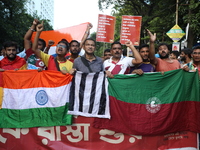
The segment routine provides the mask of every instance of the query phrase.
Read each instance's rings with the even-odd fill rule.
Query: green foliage
[[[147,28],[151,31],[157,33],[157,42],[165,42],[170,44],[173,42],[166,34],[176,23],[176,0],[170,0],[166,1],[158,0],[99,0],[99,8],[102,10],[111,7],[113,8],[112,15],[117,17],[116,18],[116,29],[115,38],[117,41],[120,37],[121,17],[123,15],[138,15],[142,16],[141,37],[141,44],[146,43],[148,42],[148,38],[147,34],[145,30]],[[191,1],[183,0],[179,0],[179,10],[178,14],[179,16],[178,20],[178,24],[184,31],[188,23],[190,23],[191,30],[190,31],[190,38],[192,38],[188,41],[191,45],[195,43],[198,39],[200,35],[200,27],[199,29],[200,21],[200,1],[198,0],[189,0]],[[191,39],[195,39],[192,42]]]
[[[101,57],[102,57],[105,49],[109,49],[111,46],[111,44],[110,43],[96,42],[96,46],[95,55]],[[93,33],[89,36],[95,40],[96,38],[96,32]]]
[[[6,41],[14,41],[18,43],[21,51],[23,48],[23,39],[25,34],[29,28],[31,26],[35,16],[32,16],[26,13],[26,10],[24,9],[24,5],[26,1],[27,0],[0,0],[0,18],[1,16],[0,23],[0,47]],[[49,25],[48,20],[45,20],[45,30],[53,30],[53,28]],[[41,19],[38,17],[37,15],[37,19]]]

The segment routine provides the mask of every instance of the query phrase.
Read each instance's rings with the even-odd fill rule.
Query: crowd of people
[[[192,49],[186,48],[181,50],[180,53],[177,51],[170,51],[169,45],[165,43],[160,43],[158,46],[158,54],[155,54],[155,48],[156,34],[152,34],[148,29],[147,31],[149,35],[149,44],[140,45],[138,49],[133,45],[131,41],[128,41],[124,44],[132,51],[133,57],[125,56],[122,44],[116,41],[111,44],[111,47],[105,50],[103,58],[95,56],[94,52],[96,48],[96,42],[93,38],[88,38],[91,27],[92,29],[92,24],[88,24],[86,31],[80,43],[76,40],[73,40],[69,43],[66,39],[62,39],[57,43],[56,48],[55,54],[49,56],[48,52],[51,46],[54,45],[54,41],[51,39],[46,47],[46,42],[42,39],[40,39],[40,35],[44,29],[43,22],[40,23],[37,19],[34,19],[31,27],[29,28],[24,37],[24,49],[21,53],[17,54],[17,43],[11,41],[5,42],[3,46],[1,59],[0,63],[1,63],[0,71],[11,70],[38,69],[38,71],[47,70],[54,70],[62,72],[64,74],[68,73],[73,74],[77,71],[80,71],[85,73],[105,71],[106,75],[111,78],[113,78],[115,74],[137,74],[141,75],[146,72],[163,72],[182,68],[183,70],[188,71],[194,71],[198,70],[200,75],[200,46],[193,47]],[[30,41],[34,31],[36,31],[36,34],[33,43]],[[80,56],[79,54],[82,48],[84,51],[84,55]]]

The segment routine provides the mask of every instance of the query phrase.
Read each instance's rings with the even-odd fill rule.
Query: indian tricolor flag
[[[52,126],[71,125],[71,115],[67,115],[68,104],[69,100],[69,93],[72,77],[70,74],[64,75],[57,71],[45,71],[39,72],[36,70],[26,70],[22,71],[5,71],[3,74],[3,88],[4,86],[2,108],[0,111],[0,128],[22,128],[44,126]]]
[[[109,129],[114,131],[119,132],[136,135],[159,135],[178,132],[179,131],[191,131],[195,132],[200,133],[200,106],[199,83],[198,72],[186,72],[181,69],[175,70],[166,72],[162,74],[158,72],[154,73],[146,73],[140,76],[138,75],[115,75],[115,78],[107,80],[109,81],[108,89],[110,100],[110,111],[111,119],[103,119],[95,118],[94,127],[101,128]]]

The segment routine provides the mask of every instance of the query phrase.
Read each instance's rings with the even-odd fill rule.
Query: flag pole
[[[178,26],[178,6],[179,0],[177,0],[176,3],[176,23]]]

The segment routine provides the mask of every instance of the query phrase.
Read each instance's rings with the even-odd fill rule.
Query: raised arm
[[[124,44],[131,49],[135,58],[135,59],[132,60],[132,64],[138,64],[142,63],[142,59],[139,53],[135,48],[131,41],[128,41]]]
[[[84,34],[81,40],[80,47],[81,49],[83,45],[83,43],[88,37],[90,33],[90,30],[93,26],[90,22],[87,26],[86,32]]]
[[[32,35],[35,30],[37,25],[39,22],[37,19],[34,19],[34,20],[31,27],[29,29],[26,33],[24,37],[24,46],[25,50],[27,50],[31,48],[31,39]]]
[[[156,38],[156,33],[153,34],[147,29],[148,34],[150,38],[149,53],[150,62],[155,65],[157,64],[157,58],[155,56],[155,43],[154,45]]]
[[[48,42],[48,46],[45,48],[43,52],[47,54],[48,54],[49,50],[52,45],[54,45],[55,42],[53,40],[49,40]]]
[[[36,26],[36,33],[32,48],[32,49],[37,57],[41,58],[41,50],[38,49],[38,41],[41,33],[43,29],[43,20],[42,23]]]

